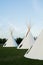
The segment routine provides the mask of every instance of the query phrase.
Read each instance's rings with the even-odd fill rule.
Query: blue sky
[[[8,33],[8,28],[11,26],[16,29],[18,33],[22,33],[20,34],[21,36],[25,35],[25,34],[27,30],[27,23],[28,21],[28,24],[31,19],[31,23],[32,27],[31,25],[31,31],[33,35],[33,36],[37,36],[40,32],[42,28],[43,30],[43,0],[0,0],[0,37],[8,37],[6,36]]]

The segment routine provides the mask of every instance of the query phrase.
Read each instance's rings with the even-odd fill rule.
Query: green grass
[[[43,65],[43,61],[35,60],[24,58],[23,54],[24,55],[26,51],[27,50],[18,50],[15,48],[6,48],[0,47],[0,65]]]

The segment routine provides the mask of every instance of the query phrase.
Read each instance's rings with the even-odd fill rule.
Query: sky
[[[21,36],[21,37],[25,36],[25,35],[27,31],[27,23],[31,22],[31,32],[33,36],[37,36],[41,33],[40,32],[43,28],[43,0],[0,0],[0,37],[4,38],[2,37],[8,37],[9,35],[8,36],[9,28],[12,28],[14,32],[16,38],[17,35],[18,37]]]

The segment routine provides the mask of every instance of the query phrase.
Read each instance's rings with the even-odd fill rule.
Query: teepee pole
[[[27,26],[28,30],[26,34],[26,38],[29,32],[30,32],[30,28],[31,28],[30,24],[28,25]]]

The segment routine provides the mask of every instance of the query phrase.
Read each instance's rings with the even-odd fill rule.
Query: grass
[[[27,50],[19,50],[15,48],[6,48],[0,47],[0,65],[43,65],[43,61],[39,60],[35,60],[24,58],[23,54],[24,55],[26,51]]]

